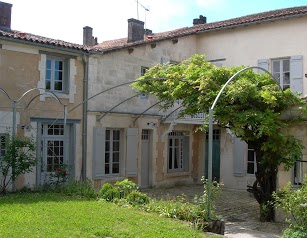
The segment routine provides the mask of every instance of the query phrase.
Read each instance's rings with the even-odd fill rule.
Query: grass
[[[69,197],[61,194],[53,193],[29,193],[27,194],[11,194],[0,198],[0,237],[51,237],[59,237],[63,238],[68,237],[88,237],[92,238],[99,237],[112,238],[163,237],[206,237],[204,233],[199,232],[191,228],[185,223],[175,220],[162,217],[156,214],[152,214],[140,211],[131,207],[120,207],[112,203],[105,202],[104,200],[88,200],[75,197]]]

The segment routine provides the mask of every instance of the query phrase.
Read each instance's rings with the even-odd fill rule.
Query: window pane
[[[170,137],[169,142],[169,146],[172,146],[172,139]]]
[[[51,88],[50,89],[51,84],[50,80],[46,80],[46,89],[50,90]]]
[[[109,165],[110,164],[105,164],[105,174],[110,174]]]
[[[106,140],[110,140],[110,130],[106,130]]]
[[[254,159],[254,150],[249,150],[248,153],[248,161],[252,161],[253,163]]]
[[[46,69],[50,69],[51,71],[51,65],[52,63],[50,59],[47,59],[46,62]]]
[[[119,162],[119,153],[113,153],[113,162]]]
[[[290,85],[290,73],[288,72],[286,73],[284,73],[283,82],[284,85]]]
[[[254,163],[248,163],[247,169],[247,173],[250,174],[254,174]]]
[[[283,72],[291,71],[290,70],[290,61],[288,60],[283,60]]]
[[[109,153],[105,153],[105,163],[109,163],[110,159],[109,161],[110,154]]]
[[[276,72],[280,72],[280,61],[274,61],[272,62],[273,64],[273,72],[275,73]]]
[[[113,163],[112,169],[112,173],[119,173],[119,163]]]
[[[62,82],[55,82],[54,86],[54,90],[61,91],[62,91]]]
[[[175,148],[174,163],[174,169],[178,169],[179,165],[179,148]]]
[[[118,130],[113,130],[113,140],[119,140],[120,138],[120,131]]]
[[[172,169],[172,148],[169,148],[169,158],[168,156],[169,160],[169,169]]]
[[[118,150],[119,152],[119,141],[113,141],[113,151],[117,152]]]
[[[55,60],[55,70],[63,70],[63,62],[61,61]]]
[[[105,151],[110,151],[110,143],[111,142],[107,141],[105,143]]]
[[[51,80],[51,70],[48,70],[47,68],[46,73],[46,80]]]

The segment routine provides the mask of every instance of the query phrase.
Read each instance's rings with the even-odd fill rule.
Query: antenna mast
[[[146,12],[148,11],[149,13],[149,9],[147,8],[138,1],[140,0],[135,0],[137,4],[137,18],[139,21],[139,4],[145,11],[145,30],[146,28]]]

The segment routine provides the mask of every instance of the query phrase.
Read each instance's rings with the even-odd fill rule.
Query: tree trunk
[[[253,186],[254,194],[254,195],[260,206],[260,221],[265,221],[267,222],[274,221],[275,213],[273,202],[272,193],[277,190],[276,189],[277,170],[277,166],[264,166],[260,163],[262,155],[261,151],[256,151],[257,171],[255,174],[256,176],[256,180]]]

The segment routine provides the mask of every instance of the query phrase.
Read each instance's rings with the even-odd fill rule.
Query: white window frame
[[[284,58],[272,59],[271,62],[271,70],[273,77],[279,80],[279,84],[282,89],[284,90],[288,88],[291,88],[291,84],[290,79],[291,81],[290,68],[290,57],[286,57],[288,58]],[[289,82],[288,84],[284,84],[284,81],[285,79],[287,73],[289,78]],[[279,63],[279,71],[275,70],[274,67],[274,63]],[[288,70],[286,69],[284,69],[284,61],[288,61]]]
[[[168,136],[168,149],[167,164],[168,172],[175,172],[184,171],[184,150],[183,152],[184,146],[183,147],[184,139],[184,133],[182,132],[178,132],[174,131],[176,132],[170,132]],[[175,163],[177,160],[177,167],[175,167]],[[178,142],[177,144],[174,142]],[[176,152],[177,149],[177,154]]]
[[[53,92],[57,97],[69,100],[69,103],[74,103],[76,92],[76,77],[77,73],[76,60],[74,56],[58,54],[50,52],[40,51],[41,55],[41,58],[39,62],[40,79],[37,84],[37,87],[40,91],[40,101],[45,101],[45,97],[52,97],[52,95],[48,94],[48,91]],[[62,60],[64,63],[65,72],[64,73],[64,84],[61,91],[53,90],[46,89],[46,69],[47,59],[51,59],[56,60],[54,59]]]
[[[67,59],[51,56],[47,56],[46,63],[46,76],[45,81],[46,87],[45,85],[46,90],[54,92],[65,93],[67,93],[68,83],[69,83],[68,78],[68,73],[67,75],[68,68]],[[58,69],[56,66],[57,62],[61,63],[62,65],[62,69]],[[56,89],[56,83],[62,83],[61,89]],[[47,88],[47,82],[50,82],[49,88]],[[58,73],[59,79],[55,78]],[[48,62],[50,62],[50,69],[48,66]],[[49,70],[51,72],[48,74]]]
[[[246,174],[249,175],[254,175],[257,170],[256,158],[256,154],[254,148],[251,148],[250,145],[247,145],[247,151],[246,168]],[[251,163],[253,166],[253,173],[250,173],[248,170],[248,168]]]
[[[146,72],[149,68],[150,67],[141,66],[141,76],[144,76]],[[144,93],[140,93],[142,94],[139,96],[141,99],[148,99],[148,94]]]
[[[306,163],[307,165],[307,161],[299,160],[294,164],[293,171],[293,184],[296,186],[300,186],[302,184],[304,177],[304,169],[303,171],[304,163]]]
[[[105,141],[105,150],[104,168],[104,174],[107,176],[119,176],[121,172],[121,157],[122,137],[122,132],[120,129],[116,128],[106,128]],[[118,172],[113,172],[113,166],[116,164],[118,164]],[[117,131],[119,135],[119,137],[118,139],[114,139],[114,132]],[[118,144],[118,150],[114,150],[114,142],[117,142]],[[118,161],[114,161],[114,157],[115,153],[118,154]],[[109,154],[109,161],[110,162],[106,163],[107,158],[107,154]],[[109,170],[107,173],[107,164],[109,164]],[[109,149],[108,151],[107,144],[109,141]],[[109,138],[107,138],[108,134],[109,132]]]

